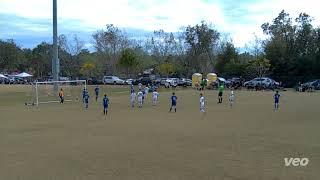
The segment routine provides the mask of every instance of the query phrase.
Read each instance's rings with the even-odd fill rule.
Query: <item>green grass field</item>
[[[160,103],[155,107],[151,106],[151,95],[142,109],[129,109],[129,87],[111,86],[103,87],[101,93],[107,92],[110,97],[110,107],[108,117],[103,117],[101,102],[95,102],[93,96],[93,87],[90,87],[91,97],[89,108],[86,112],[80,103],[70,102],[63,104],[45,104],[34,108],[23,104],[30,99],[31,87],[25,86],[6,86],[0,85],[0,180],[100,180],[105,179],[118,180],[181,180],[315,180],[320,178],[320,135],[319,131],[320,125],[320,93],[300,93],[289,91],[281,92],[280,111],[273,112],[273,92],[236,91],[236,100],[234,108],[230,109],[226,101],[229,91],[224,92],[224,104],[217,104],[217,91],[205,91],[207,113],[202,115],[199,111],[199,93],[191,89],[177,90],[178,102],[178,113],[168,113],[169,105],[170,91],[160,91]],[[304,157],[309,158],[310,162],[306,167],[285,167],[283,158]]]

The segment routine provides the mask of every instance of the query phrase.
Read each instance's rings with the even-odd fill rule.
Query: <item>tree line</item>
[[[250,44],[250,48],[245,52],[239,52],[230,39],[222,37],[222,33],[215,29],[213,25],[203,22],[198,25],[182,27],[179,32],[172,33],[161,30],[154,31],[152,35],[147,35],[140,40],[131,38],[122,30],[109,23],[104,29],[96,31],[92,36],[94,53],[85,48],[84,43],[77,35],[70,37],[59,35],[60,76],[77,77],[101,77],[105,75],[116,74],[122,77],[135,77],[145,69],[152,68],[161,76],[190,77],[194,72],[205,73],[214,72],[223,77],[230,77],[234,76],[248,78],[268,76],[291,86],[298,82],[320,77],[320,28],[312,26],[313,18],[302,12],[297,18],[293,19],[285,11],[281,11],[277,17],[271,22],[262,24],[261,29],[268,38],[263,40],[257,38]],[[46,42],[42,42],[32,49],[22,48],[12,40],[0,40],[0,72],[26,71],[33,73],[35,77],[42,77],[50,75],[51,71],[52,51],[52,45]]]

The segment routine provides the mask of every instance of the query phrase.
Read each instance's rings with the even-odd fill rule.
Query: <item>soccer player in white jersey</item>
[[[141,108],[143,103],[143,96],[144,96],[142,91],[139,91],[137,95],[138,97],[138,104],[139,108]]]
[[[142,84],[141,81],[138,85],[139,91],[142,90]]]
[[[200,93],[200,112],[205,112],[205,99],[202,93]]]
[[[233,104],[235,100],[235,96],[234,91],[231,91],[230,95],[229,96],[229,102],[231,109],[233,106]]]
[[[130,99],[130,103],[132,108],[134,108],[136,95],[136,94],[134,90],[131,92]]]
[[[152,94],[152,102],[154,106],[157,104],[158,100],[159,94],[156,89],[155,89],[153,93]]]
[[[148,92],[149,94],[149,89],[148,84],[144,89],[144,100],[148,99],[147,98]]]

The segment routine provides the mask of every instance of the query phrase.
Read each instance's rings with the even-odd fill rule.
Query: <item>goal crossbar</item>
[[[86,80],[72,80],[68,81],[48,81],[36,82],[36,84],[44,84],[59,83],[65,83],[80,82],[84,82],[82,83],[86,84]]]

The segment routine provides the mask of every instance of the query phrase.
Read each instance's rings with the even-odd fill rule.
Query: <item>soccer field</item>
[[[96,103],[93,96],[93,87],[90,87],[91,100],[87,112],[80,103],[70,102],[63,104],[45,104],[38,107],[25,106],[24,104],[29,98],[31,87],[25,86],[0,86],[0,179],[7,180],[19,179],[26,180],[99,180],[103,179],[120,180],[128,179],[133,180],[151,179],[164,180],[214,180],[315,180],[320,178],[320,135],[319,131],[320,125],[320,93],[299,93],[291,91],[280,92],[280,108],[278,112],[273,111],[273,92],[236,91],[236,98],[233,110],[228,105],[227,101],[228,90],[224,94],[224,104],[217,104],[217,91],[205,91],[206,103],[206,114],[199,113],[199,92],[191,89],[183,89],[175,91],[178,98],[177,113],[168,113],[169,108],[171,91],[160,91],[160,101],[157,107],[152,107],[150,93],[146,105],[141,109],[130,109],[129,104],[129,87],[111,86],[101,88],[101,93],[107,92],[110,97],[110,105],[108,117],[103,116],[101,100]],[[285,166],[284,158],[292,157],[309,158],[309,164],[304,167]]]

